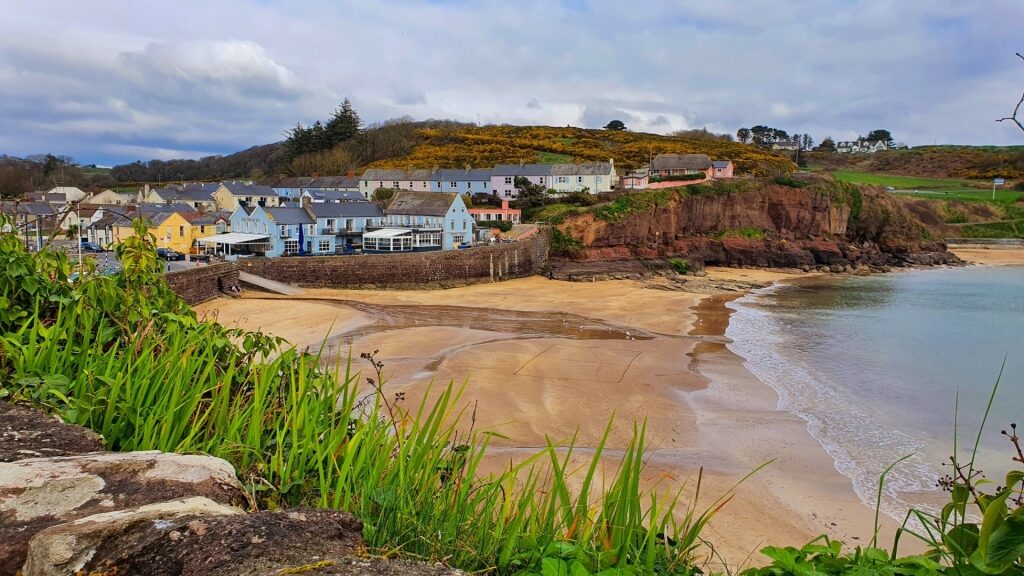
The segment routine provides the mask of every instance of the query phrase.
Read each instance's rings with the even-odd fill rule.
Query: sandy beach
[[[954,246],[949,250],[966,262],[983,265],[1020,266],[1024,265],[1024,248],[1009,248],[995,247],[991,248],[979,247],[971,247],[967,248]]]
[[[808,434],[803,420],[777,409],[777,395],[743,368],[743,360],[724,347],[729,311],[724,304],[739,293],[708,296],[632,281],[569,283],[533,277],[445,290],[404,291],[308,290],[301,296],[287,298],[251,293],[240,299],[221,299],[196,307],[199,314],[213,314],[225,325],[260,329],[284,337],[298,347],[318,348],[326,340],[332,353],[379,351],[390,391],[406,393],[408,404],[418,402],[430,383],[466,382],[463,403],[476,405],[477,429],[494,429],[509,439],[494,441],[493,465],[504,465],[545,444],[545,435],[559,443],[577,434],[578,446],[594,446],[611,416],[617,417],[608,446],[614,450],[626,447],[634,420],[647,419],[650,451],[647,481],[669,491],[685,484],[688,495],[701,468],[704,472],[701,503],[709,503],[755,467],[774,459],[773,463],[738,489],[737,494],[704,533],[732,567],[763,562],[756,551],[765,544],[798,546],[825,532],[854,546],[870,540],[874,513],[857,499],[848,480],[837,472],[825,450]],[[795,278],[790,274],[758,270],[709,269],[709,280],[763,283]],[[886,520],[884,535],[895,528]]]

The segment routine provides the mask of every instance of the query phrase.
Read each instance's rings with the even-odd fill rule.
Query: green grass
[[[571,163],[573,162],[573,156],[571,155],[545,151],[537,151],[536,156],[537,162],[541,164],[548,164]]]
[[[975,201],[992,201],[993,195],[991,189],[986,190],[973,188],[952,188],[923,192],[897,190],[896,194],[928,199]],[[1024,192],[1004,189],[997,189],[995,195],[995,203],[1013,203],[1018,201],[1024,196]]]
[[[463,386],[447,383],[426,391],[423,402],[409,407],[390,390],[381,366],[372,354],[364,355],[374,369],[365,380],[348,359],[325,366],[320,356],[303,353],[263,334],[229,329],[200,319],[163,283],[152,237],[141,229],[117,248],[124,269],[116,278],[91,274],[69,283],[71,268],[64,253],[47,251],[31,254],[9,233],[0,236],[0,399],[34,404],[102,434],[110,449],[203,453],[227,459],[260,508],[310,506],[350,511],[364,522],[364,538],[375,553],[444,562],[462,569],[500,574],[545,573],[564,566],[568,573],[692,574],[702,529],[732,495],[731,490],[706,507],[681,497],[682,485],[645,487],[647,441],[645,424],[634,424],[632,439],[609,461],[603,458],[612,421],[580,467],[575,438],[547,440],[547,445],[490,475],[480,471],[495,431],[477,429],[462,397]]]
[[[1024,238],[1024,220],[1014,220],[1001,222],[982,224],[968,225],[961,227],[961,233],[964,238]]]
[[[948,189],[965,190],[971,190],[974,182],[966,180],[928,178],[840,170],[833,172],[833,176],[840,181],[858,184],[888,187],[911,190],[915,189],[924,190],[944,190]]]
[[[763,240],[765,237],[765,232],[761,229],[750,227],[743,227],[745,228],[732,229],[719,232],[715,234],[715,238],[721,239],[726,238],[737,238],[757,240]]]
[[[565,216],[573,213],[577,213],[583,210],[579,207],[571,204],[561,203],[549,204],[544,206],[532,216],[532,220],[538,222],[552,223],[557,224],[564,220]]]

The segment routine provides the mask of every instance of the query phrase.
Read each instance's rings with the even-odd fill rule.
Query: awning
[[[270,236],[266,235],[243,233],[231,232],[200,238],[196,240],[203,244],[212,244],[231,245],[247,243],[262,240],[269,240]]]
[[[391,238],[407,234],[411,234],[413,230],[407,229],[385,228],[370,232],[364,233],[362,238]]]

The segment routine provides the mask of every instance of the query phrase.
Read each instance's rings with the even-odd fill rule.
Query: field
[[[857,184],[896,188],[897,193],[920,197],[949,200],[992,201],[992,191],[988,182],[946,178],[931,178],[872,173],[847,170],[837,170],[832,173],[837,180]],[[1024,192],[1006,189],[997,189],[995,196],[996,202],[1014,202],[1024,196]]]

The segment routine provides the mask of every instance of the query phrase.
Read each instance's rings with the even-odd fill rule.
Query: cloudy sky
[[[993,119],[1008,114],[1024,89],[1024,64],[1013,52],[1024,51],[1023,0],[593,0],[307,0],[168,0],[128,1],[6,0],[0,26],[0,154],[59,153],[102,164],[218,154],[278,140],[291,125],[323,118],[347,95],[367,122],[405,115],[493,123],[599,126],[621,118],[631,129],[662,133],[690,127],[734,133],[738,127],[762,124],[841,139],[884,127],[905,143],[1015,144],[1024,142],[1020,132]]]

